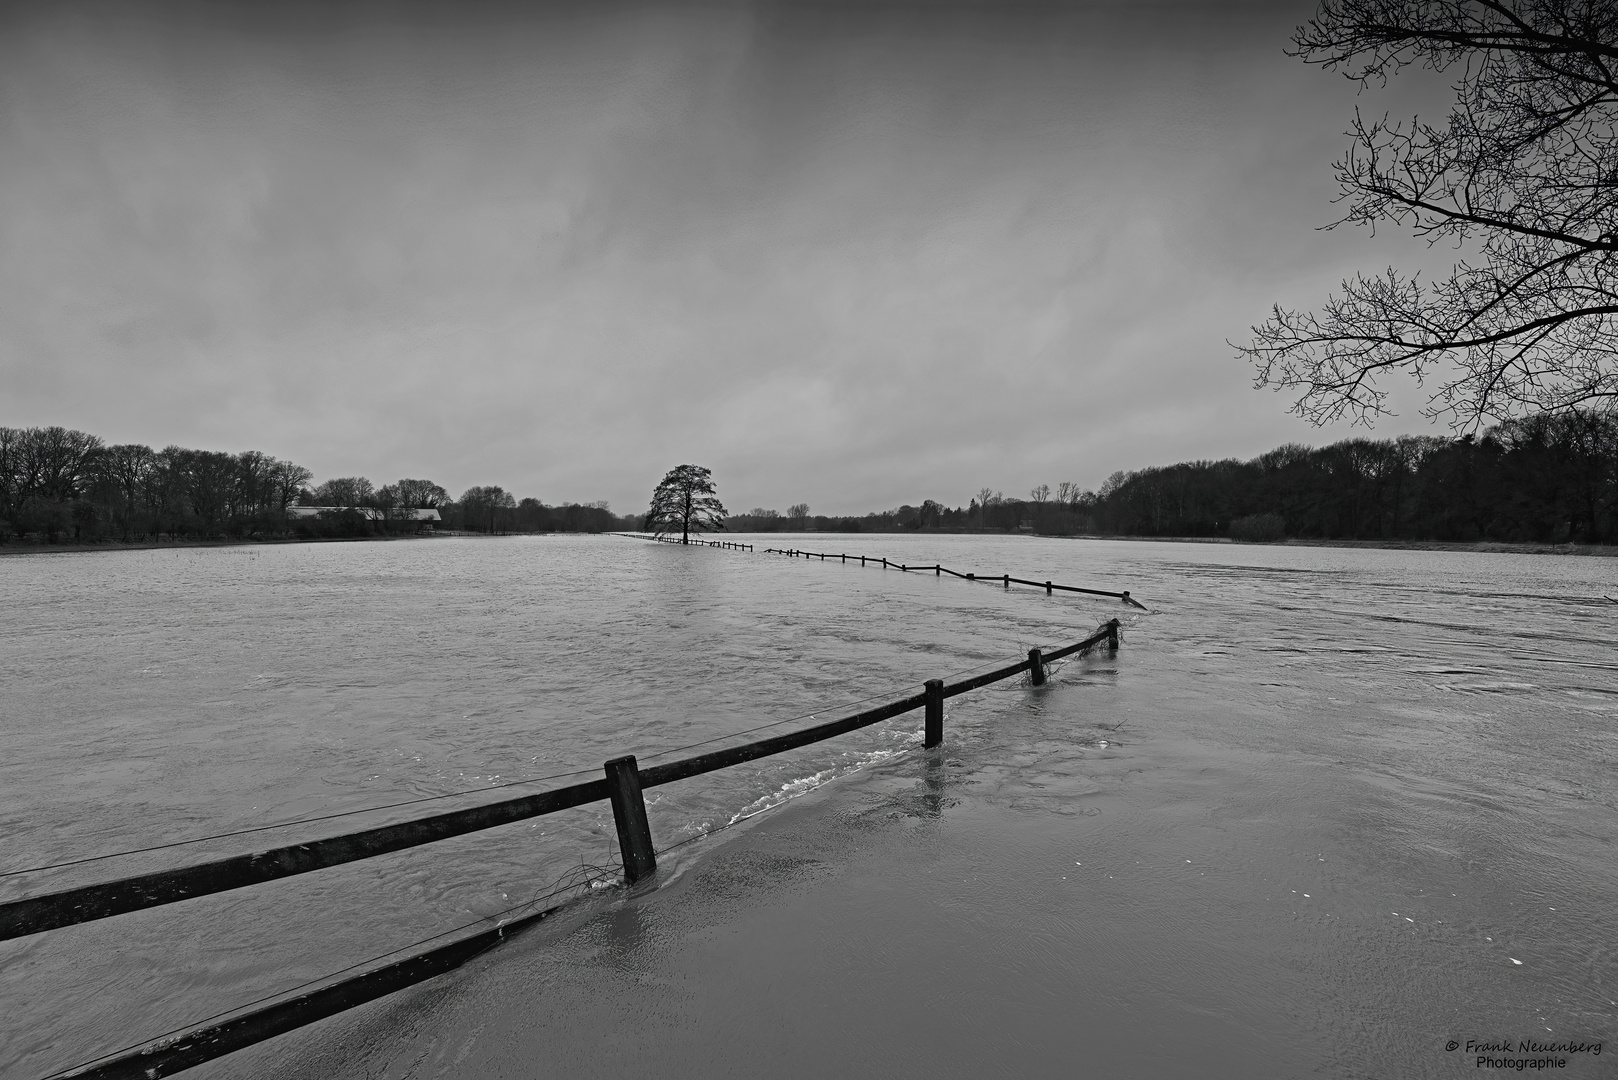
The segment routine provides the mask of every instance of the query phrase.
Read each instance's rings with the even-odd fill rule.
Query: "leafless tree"
[[[315,505],[333,507],[352,507],[371,506],[375,500],[375,493],[372,483],[365,477],[348,477],[329,480],[317,487],[312,493],[315,500]]]
[[[287,461],[277,461],[271,473],[271,489],[273,496],[273,505],[277,513],[283,515],[302,489],[312,478],[312,473],[306,468]]]
[[[44,428],[32,428],[23,430],[17,446],[20,474],[24,479],[24,486],[42,498],[53,501],[64,501],[74,498],[89,475],[102,446],[101,438],[83,432],[53,426]]]
[[[435,508],[442,507],[450,501],[447,491],[437,484],[430,481],[418,479],[402,479],[382,490],[387,491],[391,490],[393,500],[399,505],[414,508]]]
[[[1430,283],[1395,269],[1350,280],[1315,313],[1275,309],[1248,344],[1235,346],[1256,365],[1256,384],[1298,393],[1291,410],[1319,425],[1346,417],[1366,424],[1388,411],[1380,377],[1394,371],[1441,379],[1424,412],[1470,430],[1491,417],[1558,411],[1618,395],[1618,12],[1616,0],[1324,0],[1316,18],[1296,32],[1292,54],[1367,86],[1413,65],[1454,74],[1455,105],[1440,125],[1356,116],[1348,133],[1353,143],[1335,168],[1346,212],[1335,224],[1396,224],[1433,243],[1448,243],[1461,253],[1448,278]]]
[[[463,522],[468,528],[493,533],[502,530],[502,524],[509,524],[512,516],[509,512],[515,510],[517,504],[514,496],[498,485],[472,486],[462,493],[458,503],[461,509]]]
[[[149,447],[141,444],[121,444],[105,448],[102,460],[102,468],[114,482],[120,496],[126,505],[133,506],[141,501],[145,485],[155,465],[155,454]]]

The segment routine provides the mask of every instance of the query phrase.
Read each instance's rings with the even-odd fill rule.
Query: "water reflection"
[[[945,805],[945,789],[948,781],[944,747],[940,746],[925,751],[922,765],[920,805],[924,816],[935,817],[941,816]]]

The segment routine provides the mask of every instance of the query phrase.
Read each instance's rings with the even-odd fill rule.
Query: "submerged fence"
[[[1145,606],[1133,598],[1128,590],[1117,592],[1057,584],[1049,580],[1039,581],[1014,577],[1008,574],[988,575],[956,571],[937,564],[911,566],[881,557],[859,555],[819,553],[796,549],[765,548],[763,553],[822,560],[834,559],[846,564],[856,559],[860,566],[875,565],[904,572],[934,572],[936,577],[945,574],[961,579],[992,584],[997,583],[1008,589],[1011,584],[1026,585],[1044,589],[1048,596],[1057,591],[1112,597],[1145,611]],[[613,533],[620,536],[674,544],[707,546],[754,552],[754,545],[725,541],[711,541],[694,538],[679,540],[660,535]]]
[[[636,539],[649,539],[656,542],[673,544],[685,546],[707,546],[741,551],[754,552],[754,545],[727,541],[711,541],[693,537],[678,539],[662,535],[641,535],[626,533],[615,533],[611,535],[623,536]]]
[[[0,903],[0,940],[8,940],[322,869],[604,800],[612,806],[626,884],[637,883],[655,873],[657,861],[642,791],[815,743],[923,709],[923,747],[938,747],[943,741],[944,700],[1026,672],[1035,687],[1046,682],[1046,664],[1103,644],[1111,651],[1119,646],[1119,620],[1113,618],[1086,639],[1049,652],[1032,648],[1025,659],[959,681],[927,680],[922,692],[822,724],[664,764],[640,768],[631,754],[605,761],[601,778],[533,795],[303,843]],[[544,919],[558,909],[554,906],[504,922],[490,929],[305,992],[294,991],[271,1004],[251,1006],[224,1020],[210,1022],[54,1075],[102,1080],[170,1075],[445,973],[499,943],[506,935]]]
[[[767,548],[764,552],[824,561],[834,558],[844,564],[856,559],[861,566],[878,563],[885,569],[895,569],[905,572],[934,572],[936,577],[946,574],[962,579],[1001,585],[1007,589],[1012,583],[1043,588],[1047,595],[1060,591],[1111,597],[1120,600],[1144,611],[1144,606],[1132,598],[1128,590],[1116,592],[1056,584],[1049,580],[1039,581],[1013,577],[1008,574],[982,575],[971,572],[959,572],[937,564],[912,566],[881,558],[858,555],[818,553],[795,549],[779,549]]]

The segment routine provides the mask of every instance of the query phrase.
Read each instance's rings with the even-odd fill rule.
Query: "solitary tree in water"
[[[645,528],[659,536],[677,531],[682,535],[681,543],[689,543],[689,534],[693,531],[722,530],[727,512],[716,497],[710,469],[688,464],[671,469],[654,490]]]

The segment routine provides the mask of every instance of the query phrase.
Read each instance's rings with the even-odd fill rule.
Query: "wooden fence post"
[[[1032,685],[1037,686],[1044,685],[1046,681],[1045,670],[1041,650],[1037,648],[1030,650],[1028,654]]]
[[[941,576],[941,567],[935,563],[935,577]]]
[[[633,884],[656,871],[656,862],[635,757],[631,755],[608,760],[604,765],[610,791],[610,799],[619,840],[626,884]]]
[[[1003,584],[1004,588],[1009,589],[1009,575],[1003,575]]]
[[[925,695],[924,748],[931,748],[940,745],[943,738],[944,703],[943,682],[940,678],[926,681],[924,685]]]
[[[1110,651],[1116,651],[1119,646],[1119,639],[1118,635],[1119,627],[1119,620],[1115,618],[1108,622],[1108,647]]]
[[[1048,580],[1045,583],[1046,592],[1048,596],[1053,595],[1052,590],[1052,582]]]

